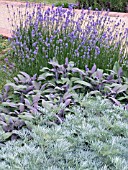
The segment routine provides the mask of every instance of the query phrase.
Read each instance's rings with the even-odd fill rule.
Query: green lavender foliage
[[[0,144],[0,170],[8,169],[11,170],[53,170],[127,170],[128,158],[128,124],[127,126],[128,118],[128,111],[124,111],[121,107],[117,107],[113,105],[107,100],[103,100],[99,97],[95,98],[84,97],[81,101],[81,106],[75,106],[72,108],[72,112],[67,115],[64,123],[60,125],[50,124],[53,114],[52,110],[43,109],[44,115],[43,119],[38,119],[37,125],[33,125],[33,129],[31,133],[30,130],[23,129],[19,132],[15,131],[15,133],[20,135],[21,139],[16,141],[9,141],[5,144]],[[30,124],[29,120],[28,122],[29,126]]]

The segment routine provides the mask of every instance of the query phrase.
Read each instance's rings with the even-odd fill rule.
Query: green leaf
[[[115,86],[112,90],[117,93],[117,92],[122,86],[123,85],[119,84]]]
[[[80,85],[76,85],[74,86],[69,90],[76,90],[79,89],[84,87]]]
[[[42,106],[46,109],[51,110],[54,106],[51,102],[47,101],[46,101],[42,99]]]
[[[21,82],[26,82],[26,79],[23,75],[19,74],[17,76]]]
[[[123,85],[115,83],[114,83],[108,86],[111,87],[115,87],[119,88]]]
[[[75,83],[86,86],[92,88],[92,85],[90,83],[80,80],[78,80],[73,83]]]
[[[70,82],[69,78],[61,78],[61,79],[63,83],[63,84],[69,82]]]
[[[9,113],[10,112],[9,109],[8,109],[3,106],[2,107],[2,103],[0,107],[0,113],[1,111],[0,115],[3,111],[3,113]]]
[[[6,132],[8,133],[3,133],[0,137],[0,141],[4,141],[8,139],[10,136],[11,138],[12,132]]]
[[[13,87],[14,90],[18,90],[25,89],[28,87],[24,85],[17,85],[14,83],[7,83],[6,85]]]
[[[48,77],[51,77],[55,75],[52,73],[44,73],[40,75],[38,79],[39,80],[44,80]]]
[[[36,90],[39,90],[41,85],[41,82],[32,81],[32,83]]]
[[[16,87],[15,83],[8,82],[6,85],[13,87],[13,88]]]
[[[40,72],[44,72],[49,71],[49,68],[47,67],[43,67],[40,71]]]
[[[101,95],[100,91],[96,90],[94,91],[89,92],[90,95]]]
[[[117,75],[118,73],[118,71],[120,67],[119,63],[116,61],[114,65],[113,70]]]
[[[126,100],[127,99],[128,101],[128,96],[123,96],[125,97],[119,97],[118,99],[119,101]]]
[[[51,88],[46,90],[45,91],[44,89],[43,94],[48,93],[53,93],[57,92],[53,89]]]
[[[3,102],[2,105],[4,106],[8,106],[16,108],[17,106],[17,104],[10,102]]]
[[[80,81],[81,79],[76,77],[72,77],[71,80],[72,81]]]
[[[66,83],[62,81],[64,80],[57,80],[56,83],[59,84],[63,84]]]
[[[121,93],[127,90],[128,89],[128,85],[123,85],[120,87],[121,88],[117,90],[117,93]]]
[[[32,121],[30,120],[34,119],[34,115],[33,117],[32,114],[26,112],[22,112],[24,113],[18,115],[18,117],[22,119],[23,120],[27,120]]]

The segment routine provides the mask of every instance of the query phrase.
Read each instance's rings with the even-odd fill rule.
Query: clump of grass
[[[56,7],[61,6],[63,6],[63,8],[68,8],[69,7],[69,3],[65,2],[64,3],[60,2],[56,3],[55,4]]]
[[[13,71],[13,64],[11,62],[8,51],[10,50],[10,44],[7,38],[6,38],[1,35],[0,36],[0,91],[1,91],[6,82],[6,80],[12,80],[12,77],[16,74]]]
[[[13,64],[10,64],[10,60],[9,63],[7,63],[9,55],[8,57],[7,53],[6,55],[2,56],[0,60],[0,93],[6,83],[8,79],[9,80],[13,81],[13,77],[15,76],[17,72],[14,72],[13,68]]]
[[[1,35],[0,36],[0,56],[5,53],[6,49],[8,45],[8,40]]]
[[[6,39],[1,35],[0,36],[0,92],[2,88],[6,81],[6,74],[3,70],[4,68],[3,64],[4,66],[4,55],[6,51],[6,49],[8,45],[6,44],[8,44]]]

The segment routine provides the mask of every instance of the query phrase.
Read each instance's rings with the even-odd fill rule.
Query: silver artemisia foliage
[[[30,132],[29,130],[23,129],[17,132],[21,139],[16,141],[9,141],[4,145],[0,144],[0,170],[8,169],[13,170],[19,169],[20,170],[83,170],[127,170],[128,156],[128,132],[127,119],[128,111],[123,110],[121,107],[114,106],[107,100],[103,100],[99,97],[95,98],[84,97],[81,102],[83,106],[73,106],[72,112],[67,115],[64,123],[60,125],[46,123],[51,120],[53,111],[51,108],[49,116],[48,112],[44,110],[44,116],[43,120],[38,119],[38,125],[33,125],[33,130]]]

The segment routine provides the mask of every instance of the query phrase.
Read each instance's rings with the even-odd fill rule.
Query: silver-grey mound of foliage
[[[73,105],[69,112],[65,117],[65,121],[61,124],[58,125],[52,121],[56,112],[51,107],[43,108],[35,113],[34,121],[31,120],[25,121],[27,125],[32,126],[32,131],[25,128],[18,131],[14,130],[15,134],[16,134],[21,138],[16,141],[8,141],[4,144],[5,143],[0,143],[0,170],[8,169],[11,170],[24,170],[22,169],[29,170],[87,170],[127,170],[128,158],[128,112],[122,108],[118,106],[113,105],[108,99],[103,99],[100,97],[83,97],[80,99],[81,103],[80,105]],[[0,136],[2,136],[2,132],[0,131]],[[41,115],[40,111],[42,111],[42,115]]]

